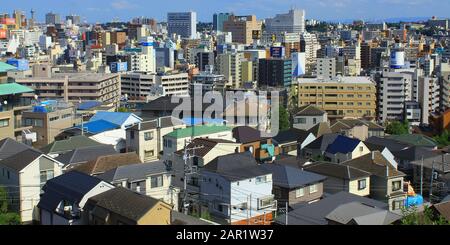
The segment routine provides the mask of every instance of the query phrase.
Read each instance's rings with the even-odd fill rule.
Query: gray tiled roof
[[[313,105],[306,105],[299,108],[298,109],[298,114],[297,112],[296,116],[318,116],[322,115],[326,113],[325,111]]]
[[[370,173],[356,168],[339,164],[327,162],[318,162],[308,165],[304,166],[305,170],[327,176],[348,180],[352,180],[370,176]]]
[[[272,173],[273,184],[280,187],[292,189],[309,185],[320,182],[326,179],[325,176],[310,172],[301,170],[297,168],[276,164],[264,164],[260,166]]]
[[[371,206],[358,202],[352,202],[350,203],[342,204],[328,214],[325,218],[329,220],[334,221],[341,224],[347,224],[353,220],[356,223],[360,225],[388,225],[402,218],[402,216],[392,213],[386,210]]]
[[[325,218],[326,216],[340,205],[353,202],[357,202],[376,207],[383,209],[387,209],[388,207],[387,203],[382,202],[368,198],[356,195],[346,192],[339,192],[314,203],[305,205],[306,204],[293,205],[293,211],[288,212],[288,225],[327,225],[328,223]],[[276,223],[281,224],[285,224],[286,215],[282,214],[276,218]]]
[[[2,165],[15,170],[18,171],[22,170],[32,162],[42,155],[43,153],[34,149],[29,149],[24,151],[23,151],[7,158],[0,161],[0,165]]]
[[[233,136],[239,144],[240,143],[246,143],[255,142],[261,140],[261,132],[256,129],[246,126],[240,126],[233,128],[232,132]]]
[[[24,151],[28,149],[31,149],[31,147],[24,144],[16,141],[16,140],[10,138],[6,138],[1,140],[0,141],[0,160],[3,159],[5,159],[14,155],[20,152]]]
[[[121,166],[117,168],[108,171],[103,174],[98,176],[100,178],[104,180],[109,182],[113,182],[121,180],[127,180],[131,182],[136,181],[144,180],[150,175],[160,174],[168,172],[166,164],[162,161],[156,161],[154,162],[144,163]]]
[[[273,136],[273,140],[280,144],[290,143],[295,142],[295,143],[300,142],[302,142],[311,134],[307,131],[303,130],[294,128],[287,129],[289,130],[279,132],[274,138]]]
[[[329,145],[333,143],[340,134],[326,134],[321,136],[306,146],[305,149],[314,149],[322,151],[325,151],[328,147]]]
[[[119,153],[115,151],[113,146],[111,145],[97,145],[99,146],[94,146],[79,148],[62,154],[55,158],[57,160],[66,165],[69,164],[82,163],[90,161],[95,159],[100,156],[108,155],[119,154]]]

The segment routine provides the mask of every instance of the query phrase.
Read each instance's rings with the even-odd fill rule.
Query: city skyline
[[[123,21],[128,21],[135,17],[142,16],[154,18],[160,21],[166,21],[167,12],[174,12],[195,11],[198,15],[198,22],[212,22],[212,14],[219,12],[233,12],[238,15],[246,15],[255,14],[259,19],[272,17],[277,13],[283,13],[294,7],[306,10],[306,18],[330,21],[348,21],[354,19],[363,19],[369,21],[374,21],[387,19],[418,18],[435,16],[440,17],[448,17],[448,9],[450,9],[450,2],[444,2],[436,0],[377,0],[373,1],[365,0],[303,0],[299,1],[289,0],[259,0],[255,1],[243,0],[232,0],[225,4],[213,1],[199,0],[188,1],[174,0],[165,1],[164,4],[139,0],[99,0],[94,2],[83,0],[70,0],[62,2],[53,0],[36,1],[22,0],[18,2],[3,2],[3,12],[12,13],[13,10],[23,10],[28,17],[32,8],[36,11],[37,20],[41,22],[45,19],[45,14],[51,11],[59,14],[63,17],[70,14],[77,14],[81,16],[83,21],[91,22],[106,22],[116,19]],[[427,5],[425,9],[420,6]],[[253,4],[258,2],[263,4]],[[386,8],[387,3],[390,7]],[[41,4],[44,2],[49,4]],[[402,13],[399,17],[398,13]]]

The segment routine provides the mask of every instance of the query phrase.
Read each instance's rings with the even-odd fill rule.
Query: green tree
[[[284,131],[289,129],[290,127],[289,114],[287,110],[282,106],[280,106],[279,109],[279,123],[280,131]]]
[[[450,132],[447,130],[445,130],[442,134],[434,137],[432,138],[438,143],[439,147],[445,147],[450,145]]]
[[[404,225],[450,225],[450,224],[445,218],[440,215],[436,215],[430,207],[426,206],[425,207],[423,212],[418,212],[417,207],[413,206],[414,207],[407,208],[403,208],[402,210],[402,214],[403,218],[401,220],[401,224]]]
[[[2,187],[0,187],[0,225],[18,225],[21,223],[19,214],[11,212],[8,212],[8,195],[6,189]]]
[[[125,107],[119,107],[118,110],[118,112],[129,112],[129,109]]]
[[[409,134],[409,122],[407,121],[402,122],[398,121],[393,121],[389,123],[388,124],[386,128],[386,133],[389,134],[394,135],[398,135]]]

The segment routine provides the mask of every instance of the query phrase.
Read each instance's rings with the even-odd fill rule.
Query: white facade
[[[422,118],[421,122],[428,125],[428,120],[431,112],[435,112],[439,110],[440,102],[440,86],[439,79],[432,77],[419,77],[418,86],[418,101],[422,110]]]
[[[318,58],[317,61],[317,68],[316,66],[317,76],[318,78],[331,79],[333,79],[336,75],[336,62],[335,58]]]
[[[244,57],[243,53],[232,52],[234,53],[230,53],[218,54],[217,59],[216,67],[218,74],[225,75],[225,80],[229,82],[225,86],[228,86],[234,88],[240,88],[242,80],[241,75],[241,64]]]
[[[301,33],[305,32],[305,10],[296,9],[292,9],[286,14],[278,14],[273,18],[269,18],[265,20],[266,32],[271,34],[280,35],[286,32],[289,33]]]

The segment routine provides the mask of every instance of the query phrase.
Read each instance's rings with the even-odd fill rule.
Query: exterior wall
[[[326,112],[324,115],[318,116],[300,116],[302,115],[296,116],[294,118],[293,127],[298,129],[307,130],[311,129],[313,127],[317,124],[322,122],[326,122],[328,121]],[[300,119],[306,119],[306,123],[300,123]],[[314,122],[315,120],[315,124]]]
[[[370,187],[371,185],[370,193],[370,197],[374,199],[382,201],[386,201],[387,191],[388,186],[387,185],[387,180],[384,178],[380,178],[382,177],[372,175],[370,178]]]
[[[370,177],[365,177],[367,178],[362,178],[353,180],[349,182],[349,193],[350,193],[361,196],[366,196],[370,195],[370,187],[371,189],[370,182]],[[359,190],[359,186],[358,181],[365,179],[366,181],[366,188]]]
[[[41,188],[42,186],[40,182],[40,171],[45,170],[54,170],[54,178],[62,174],[62,166],[60,166],[55,162],[43,156],[40,157],[31,163],[21,171],[19,175],[20,189],[20,213],[22,222],[30,222],[33,220],[37,220],[39,219],[37,210],[36,206],[40,199]],[[45,168],[45,165],[53,165],[53,168]]]
[[[169,205],[160,203],[156,205],[140,219],[138,220],[137,224],[140,225],[170,225],[171,223],[171,209]]]
[[[316,192],[312,193],[310,191],[310,185],[301,188],[304,188],[304,196],[296,198],[296,190],[290,190],[289,193],[289,205],[294,205],[303,202],[312,202],[320,199],[323,195],[324,186],[323,182],[319,182],[321,183],[316,183],[318,188]]]
[[[96,134],[90,137],[89,138],[94,140],[100,143],[109,145],[113,145],[115,150],[118,152],[126,148],[126,131],[123,129],[114,129],[116,130],[111,130]]]
[[[163,186],[154,188],[151,188],[151,176],[156,176],[154,175],[149,175],[145,181],[146,195],[154,198],[162,200],[167,203],[170,204],[174,205],[174,210],[178,210],[177,200],[178,200],[177,196],[173,189],[171,188],[172,184],[172,177],[170,173],[164,173],[163,176]],[[160,174],[155,174],[158,175]]]
[[[1,112],[0,113],[0,120],[4,119],[8,119],[9,120],[8,123],[9,125],[5,127],[0,127],[0,137],[1,139],[6,138],[14,138],[14,124],[15,126],[14,119],[14,115],[13,111],[3,111]]]
[[[346,132],[346,136],[356,138],[362,141],[365,141],[368,137],[368,127],[364,125],[360,126],[356,126]]]
[[[354,159],[370,153],[372,153],[371,152],[363,142],[360,142],[351,155],[351,159]],[[360,148],[360,147],[362,147],[362,152]]]

